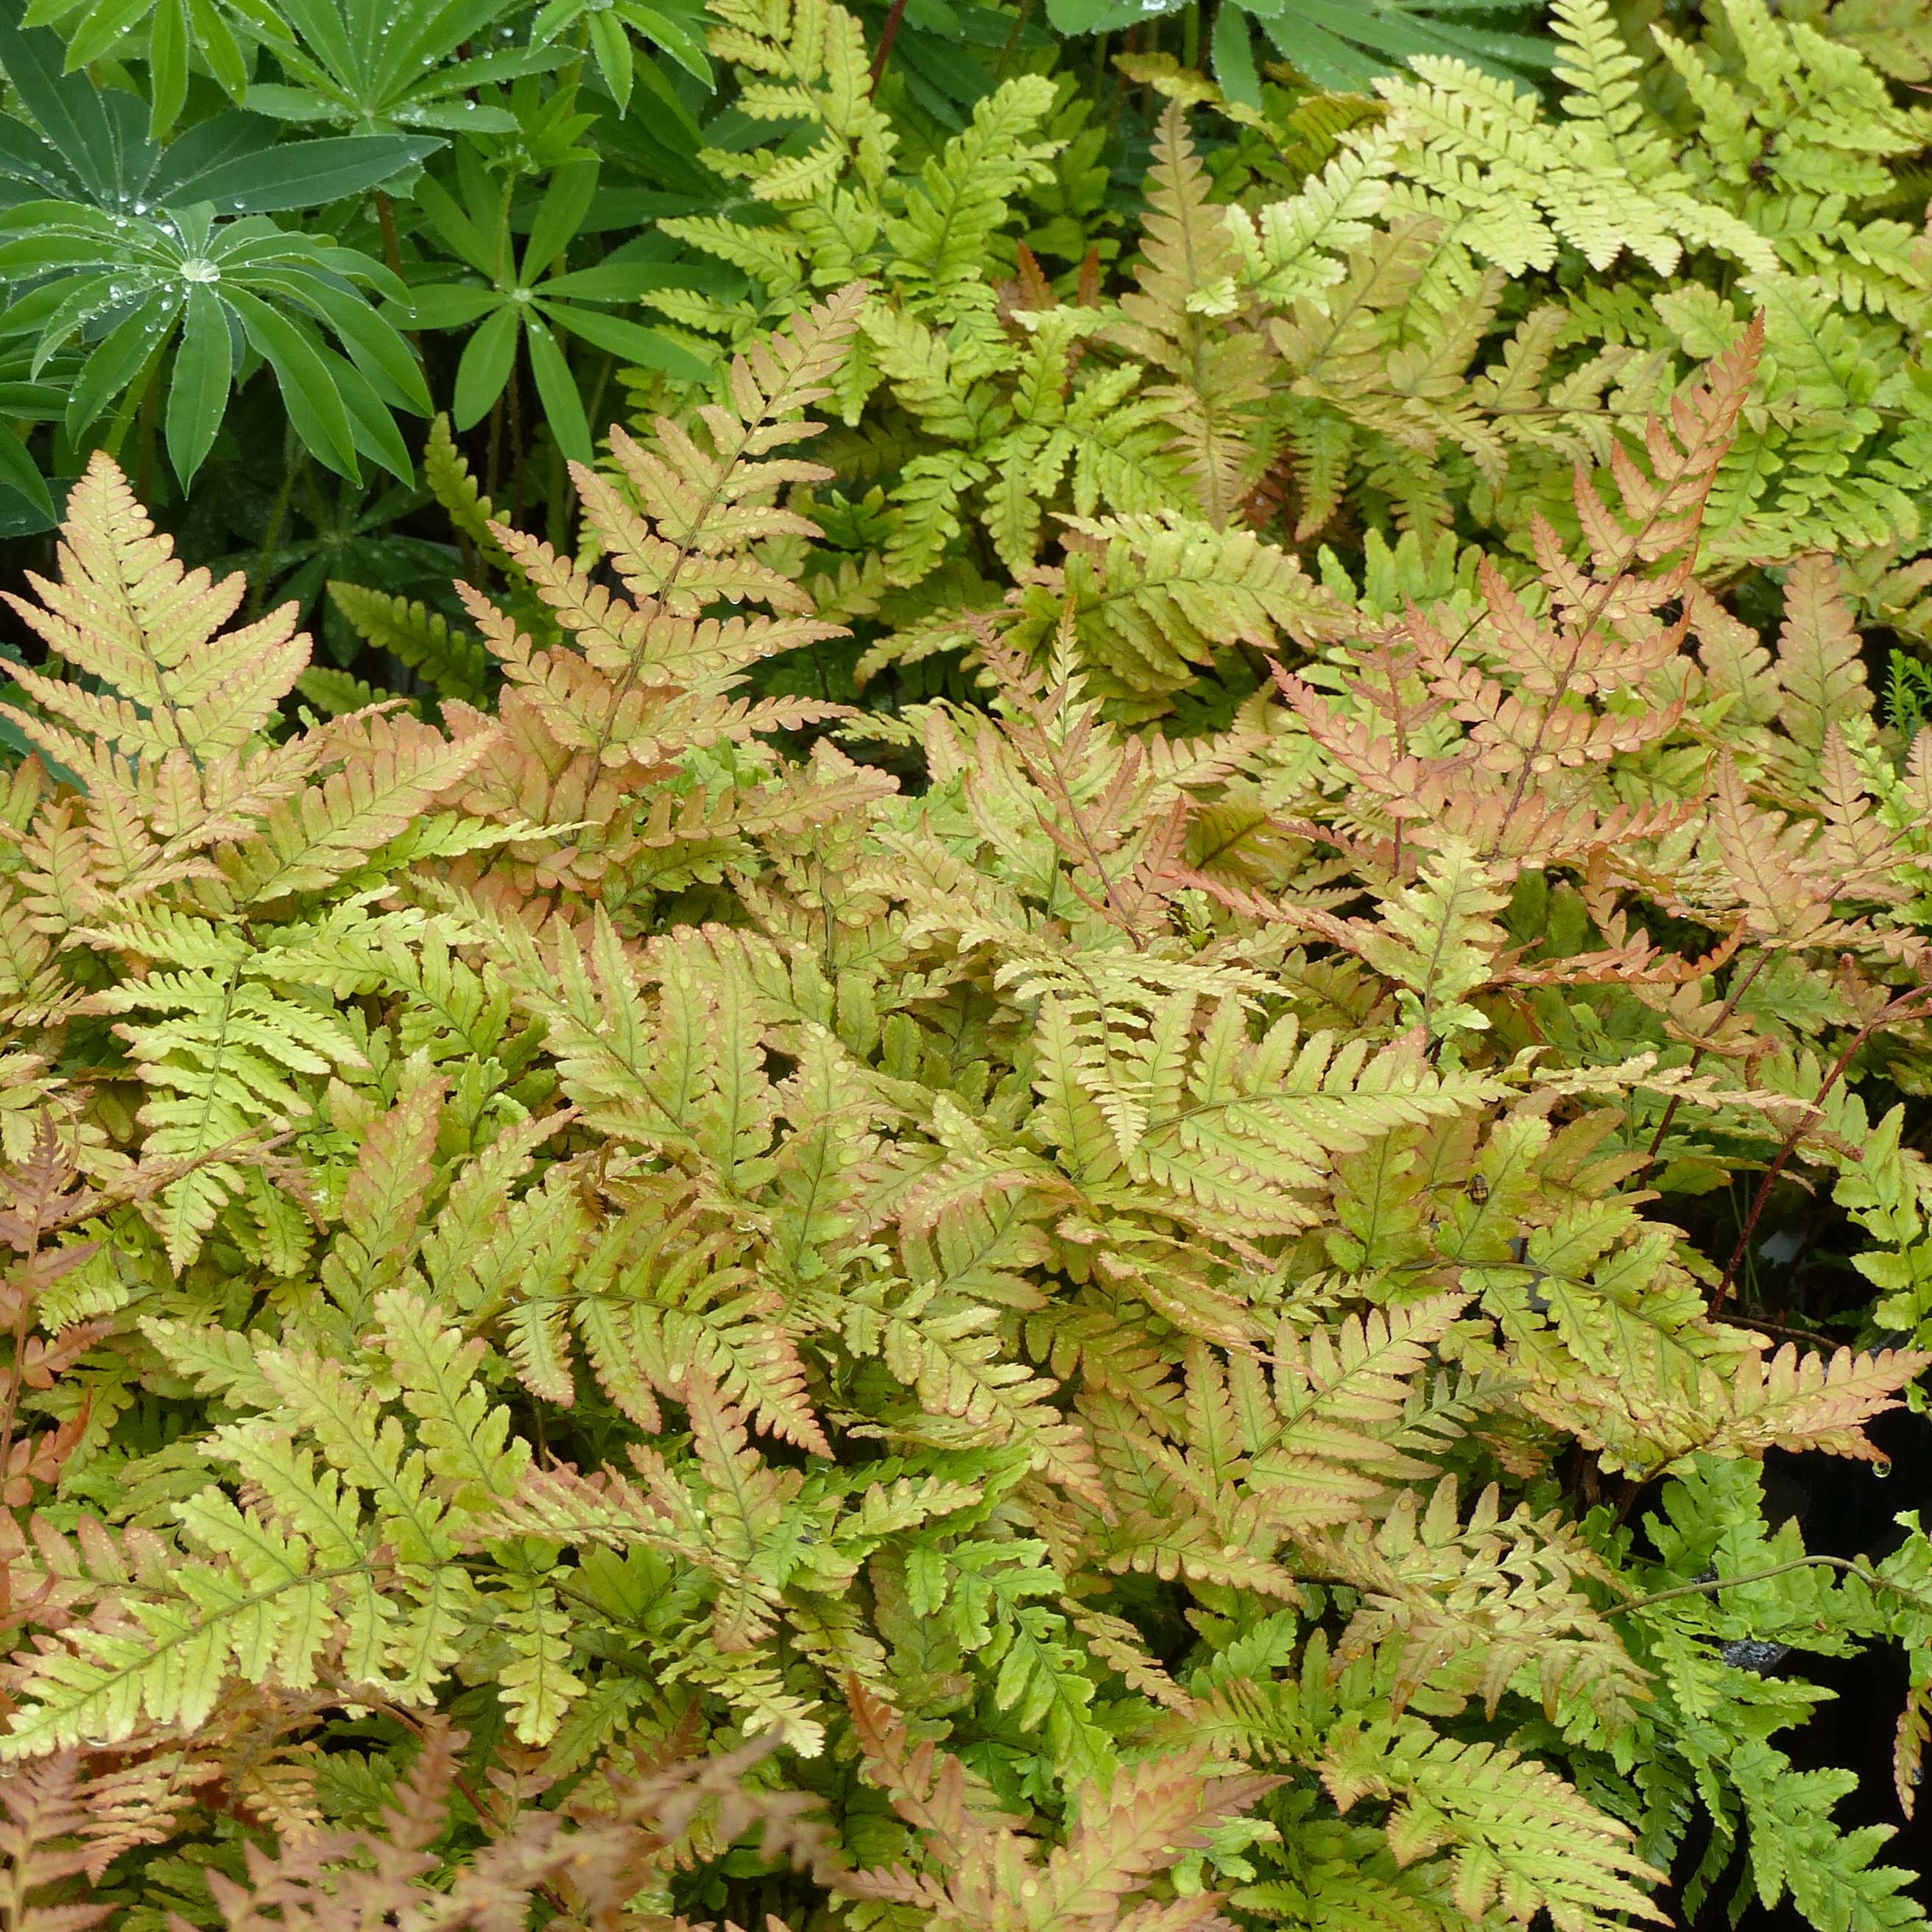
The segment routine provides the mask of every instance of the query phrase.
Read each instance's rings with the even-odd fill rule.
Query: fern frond
[[[296,631],[292,605],[224,635],[220,628],[240,606],[247,585],[239,572],[215,586],[206,571],[188,572],[176,559],[171,540],[157,534],[120,470],[104,452],[96,452],[70,499],[60,552],[59,582],[28,574],[38,602],[8,594],[8,604],[55,654],[98,681],[98,692],[21,666],[17,681],[64,731],[14,706],[3,711],[31,740],[58,760],[64,750],[112,781],[114,759],[155,760],[179,750],[200,764],[252,746],[309,659],[308,639]],[[98,748],[81,753],[79,740]]]
[[[440,694],[480,704],[487,691],[489,661],[480,643],[455,630],[441,614],[397,595],[347,582],[332,580],[327,587],[330,598],[364,642],[387,653],[422,675]]]
[[[1413,1718],[1366,1727],[1343,1726],[1331,1736],[1322,1769],[1324,1784],[1345,1813],[1367,1796],[1393,1803],[1386,1829],[1398,1861],[1408,1863],[1436,1850],[1453,1847],[1456,1903],[1472,1918],[1491,1910],[1526,1925],[1541,1910],[1564,1932],[1596,1932],[1625,1914],[1662,1923],[1664,1916],[1634,1880],[1658,1882],[1661,1876],[1629,1849],[1628,1829],[1592,1807],[1559,1777],[1505,1747],[1441,1738]]]
[[[1161,514],[1067,520],[1076,538],[1066,566],[1066,592],[1086,663],[1102,692],[1116,691],[1149,709],[1163,708],[1170,695],[1223,650],[1238,644],[1278,650],[1285,638],[1306,646],[1326,636],[1334,620],[1334,606],[1290,555],[1243,530],[1222,530],[1168,510]],[[1016,641],[1030,642],[1058,626],[1059,602],[1032,595]]]
[[[16,1766],[0,1778],[0,1857],[4,1857],[9,1906],[20,1932],[82,1932],[111,1915],[112,1906],[72,1900],[63,1904],[35,1901],[32,1894],[54,1887],[71,1892],[70,1882],[84,1873],[97,1880],[100,1869],[84,1838],[94,1820],[76,1754],[64,1754],[39,1763]]]
[[[990,306],[992,243],[1006,215],[1008,202],[1021,188],[1049,179],[1048,164],[1061,143],[1029,140],[1054,104],[1054,86],[1042,76],[1024,76],[1006,81],[976,104],[970,124],[922,168],[918,186],[908,191],[904,214],[886,224],[886,238],[896,252],[889,272],[913,313],[973,299],[968,291],[985,290],[982,301]]]

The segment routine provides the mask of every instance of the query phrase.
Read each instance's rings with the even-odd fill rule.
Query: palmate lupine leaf
[[[467,43],[486,38],[508,9],[506,0],[458,0],[453,4],[415,0],[379,8],[364,0],[284,0],[277,55],[286,82],[251,79],[244,98],[250,110],[288,122],[331,124],[376,132],[422,128],[506,134],[514,130],[515,118],[502,108],[464,98],[469,88],[556,68],[566,58],[557,50],[535,46],[490,46],[484,52],[465,52]]]
[[[290,37],[279,14],[254,0],[122,0],[119,4],[84,9],[67,0],[33,0],[22,14],[16,0],[0,18],[0,61],[32,120],[52,145],[37,152],[17,140],[0,140],[0,172],[31,187],[106,208],[187,206],[205,200],[236,213],[318,206],[392,177],[442,144],[434,137],[357,134],[313,142],[280,143],[274,123],[233,111],[212,116],[176,143],[166,139],[183,105],[192,54],[198,56],[232,100],[241,100],[247,88],[247,63],[230,22],[288,46]],[[150,112],[147,138],[128,122],[128,97],[104,96],[78,73],[142,26],[148,28]]]
[[[689,380],[703,380],[708,365],[671,339],[597,305],[630,299],[656,282],[650,266],[634,271],[615,263],[570,272],[565,252],[590,212],[600,170],[597,159],[588,157],[557,169],[545,193],[520,255],[494,247],[495,189],[476,172],[459,170],[462,203],[432,175],[418,182],[416,196],[443,244],[474,274],[484,279],[429,284],[412,295],[408,319],[418,328],[464,328],[470,332],[457,368],[452,406],[455,428],[466,430],[496,405],[515,368],[520,342],[558,448],[571,462],[587,465],[593,460],[592,440],[578,386],[558,337],[579,338],[629,362]]]
[[[69,435],[78,436],[130,388],[157,381],[162,356],[172,346],[166,429],[170,458],[184,482],[199,470],[218,434],[236,374],[232,340],[242,340],[273,370],[291,421],[309,451],[328,467],[353,477],[364,456],[406,480],[413,470],[392,412],[429,412],[429,397],[415,357],[403,338],[368,304],[362,287],[400,296],[402,286],[382,265],[323,237],[284,229],[262,215],[220,220],[212,202],[201,202],[169,214],[113,212],[70,202],[41,200],[21,204],[0,216],[0,271],[20,294],[0,319],[0,330],[33,336],[36,368],[84,332],[95,338],[65,414]]]
[[[1406,0],[1406,3],[1346,8],[1322,0],[1251,0],[1251,4],[1231,10],[1225,26],[1218,22],[1211,49],[1215,76],[1229,100],[1252,108],[1261,103],[1256,56],[1250,35],[1258,27],[1273,53],[1294,64],[1319,88],[1364,92],[1378,76],[1401,70],[1419,56],[1455,57],[1499,75],[1534,76],[1548,67],[1551,53],[1530,10],[1504,0],[1496,4]],[[1119,0],[1052,0],[1048,15],[1057,30],[1068,34],[1102,33],[1131,25],[1137,16]],[[1154,10],[1173,10],[1164,1]]]

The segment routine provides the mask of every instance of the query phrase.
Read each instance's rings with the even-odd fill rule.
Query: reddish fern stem
[[[874,92],[888,63],[905,10],[906,0],[892,0],[870,71],[869,92]]]

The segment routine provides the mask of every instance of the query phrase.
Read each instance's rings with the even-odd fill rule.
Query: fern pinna
[[[715,394],[578,473],[586,527],[574,553],[480,524],[508,589],[464,598],[490,670],[428,722],[394,704],[288,715],[308,650],[283,616],[226,631],[242,591],[182,568],[104,458],[75,491],[58,577],[16,604],[47,646],[6,714],[32,745],[4,804],[9,1346],[0,1398],[13,1651],[0,1796],[22,1924],[668,1924],[705,1916],[986,1928],[1618,1924],[1740,1883],[1836,1932],[1917,1916],[1874,1831],[1838,1828],[1837,1774],[1796,1773],[1777,1742],[1816,1694],[1750,1667],[1750,1648],[1901,1642],[1916,1660],[1898,1759],[1908,1805],[1928,1723],[1932,1558],[1915,1523],[1882,1559],[1832,1562],[1766,1514],[1760,1462],[1771,1449],[1875,1460],[1866,1431],[1932,1360],[1925,1159],[1867,1095],[1922,1082],[1928,739],[1901,747],[1876,724],[1840,573],[1800,560],[1768,643],[1698,573],[1762,340],[1755,326],[1528,536],[1534,572],[1492,563],[1433,592],[1311,579],[1231,512],[1254,471],[1185,394],[1148,393],[1201,493],[1198,518],[1116,506],[998,608],[955,613],[986,698],[872,714],[753,687],[754,668],[840,629],[818,597],[814,406],[853,393],[852,353],[887,371],[918,317],[850,286],[750,340]],[[1858,1227],[1880,1312],[1835,1348],[1754,1327],[1748,1266],[1666,1216],[1738,1173],[1801,1175]],[[1146,722],[1190,664],[1237,646],[1276,652],[1268,681],[1209,730]],[[1141,340],[1175,321],[1157,264],[1109,328]],[[1170,122],[1173,224],[1194,220],[1183,130]],[[775,202],[812,190],[803,166],[752,175]]]

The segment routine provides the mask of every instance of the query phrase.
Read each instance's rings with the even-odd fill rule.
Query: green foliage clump
[[[1016,625],[976,628],[982,705],[932,700],[877,718],[754,680],[838,629],[804,583],[829,468],[808,454],[880,312],[859,283],[750,340],[711,398],[577,472],[586,526],[574,554],[489,521],[504,599],[463,589],[495,703],[466,645],[402,611],[362,613],[443,666],[440,724],[380,703],[281,718],[310,652],[288,608],[232,626],[244,585],[185,570],[104,457],[76,490],[55,580],[14,602],[50,655],[18,674],[6,883],[8,1584],[20,1618],[1,1745],[20,1891],[121,1924],[365,1922],[368,1912],[640,1924],[761,1909],[790,1921],[1085,1924],[1120,1913],[1184,1925],[1552,1922],[1580,1932],[1660,1915],[1654,1887],[1791,1899],[1824,1932],[1917,1918],[1878,1832],[1837,1824],[1845,1775],[1797,1772],[1778,1742],[1818,1694],[1750,1660],[1932,1636],[1932,1556],[1912,1518],[1890,1554],[1839,1560],[1766,1514],[1767,1452],[1879,1458],[1865,1432],[1932,1360],[1924,1160],[1869,1094],[1922,1084],[1924,736],[1900,759],[1875,719],[1841,574],[1817,557],[1792,569],[1772,648],[1697,574],[1706,518],[1756,379],[1760,324],[1575,494],[1580,546],[1548,533],[1532,580],[1486,560],[1469,581],[1385,619],[1326,585],[1346,623],[1210,732],[1122,723],[1084,669],[1083,581],[1031,572]],[[1801,1349],[1755,1327],[1737,1254],[1658,1210],[1751,1172],[1804,1173],[1842,1208],[1880,1302],[1858,1346]],[[1266,545],[1217,535],[1186,610],[1207,650],[1241,640]],[[842,749],[885,730],[916,748],[917,788]],[[1909,1802],[1928,1708],[1922,1672],[1900,1724],[1900,1792]],[[1157,557],[1174,514],[1117,533]]]
[[[94,10],[41,0],[0,20],[4,479],[23,555],[0,720],[1,1856],[22,1932],[396,1925],[1182,1932],[1584,1932],[1788,1906],[1819,1932],[1900,1932],[1924,1918],[1880,1816],[1912,1813],[1932,1716],[1932,1544],[1874,1484],[1922,1419],[1932,1345],[1932,730],[1928,712],[1924,44],[1910,9],[1720,3],[1656,24],[1556,0],[1539,92],[1492,22],[1427,9],[1252,8],[1292,67],[1254,73],[1246,10],[1184,15],[1139,24],[1109,96],[1019,8],[912,0],[875,22],[823,0],[600,5],[170,0]],[[1904,1654],[1890,1792],[1820,1760],[1814,1659]],[[1792,1470],[1850,1502],[1841,1522],[1788,1507]]]

